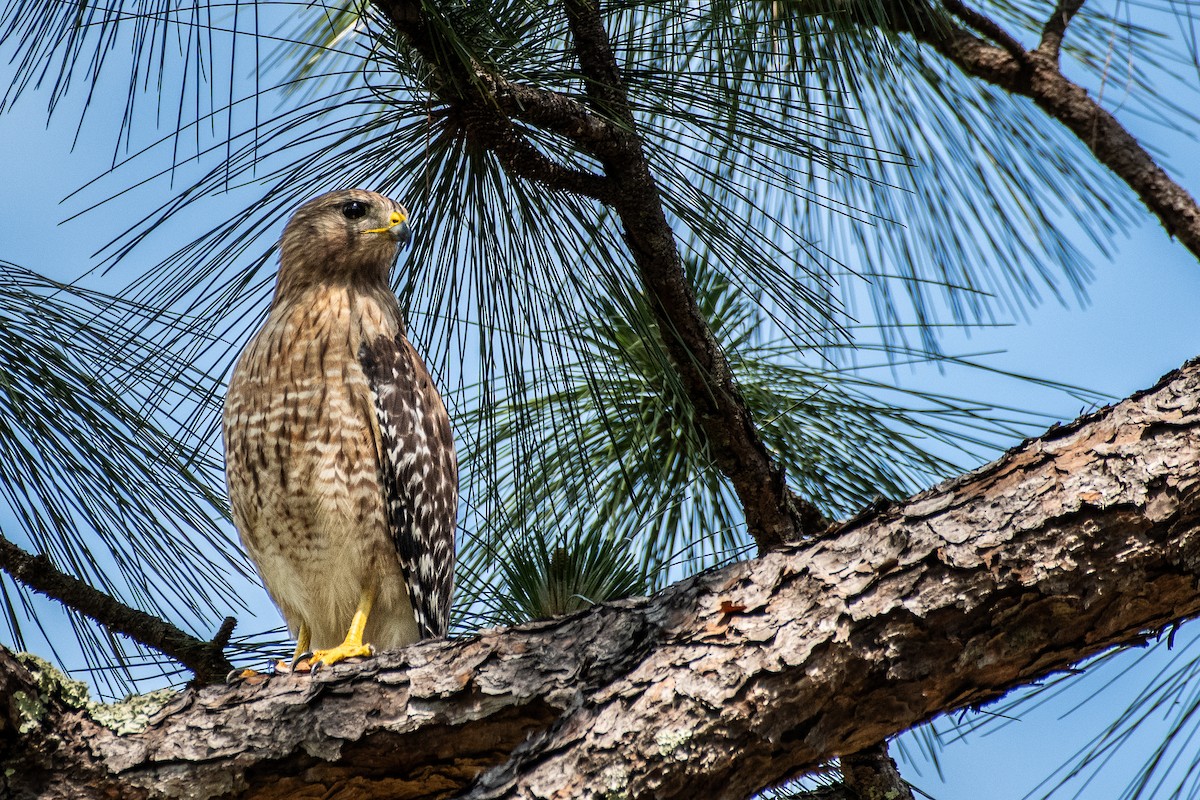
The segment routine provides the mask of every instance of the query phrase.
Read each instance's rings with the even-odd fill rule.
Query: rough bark
[[[1023,444],[992,464],[804,544],[685,580],[652,597],[603,606],[574,616],[451,642],[427,643],[311,676],[281,676],[255,686],[213,687],[181,693],[143,732],[116,735],[51,697],[32,722],[9,709],[0,724],[0,771],[15,798],[102,797],[115,788],[131,797],[575,797],[738,798],[843,754],[855,753],[938,713],[979,704],[1117,644],[1138,642],[1200,610],[1200,362],[1192,362],[1143,393]],[[0,687],[30,685],[22,667],[0,661]]]
[[[839,767],[843,777],[842,787],[846,796],[860,800],[915,800],[910,785],[900,776],[896,763],[891,757],[886,743],[880,743],[852,755],[841,758]]]

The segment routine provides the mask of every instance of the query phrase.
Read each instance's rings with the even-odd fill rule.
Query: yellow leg
[[[297,664],[301,661],[301,657],[307,654],[310,646],[311,635],[307,624],[301,623],[298,633],[296,649],[290,662],[280,661],[276,662],[275,667],[276,674],[284,674],[295,673]],[[252,669],[240,670],[235,670],[226,677],[226,682],[232,684],[244,681],[254,684],[266,678]]]
[[[363,637],[368,618],[372,608],[376,592],[374,587],[364,588],[346,637],[342,644],[332,649],[315,651],[311,661],[313,669],[323,666],[328,666],[349,658],[362,657],[373,655],[374,650],[370,645],[363,642]]]
[[[301,657],[308,653],[310,646],[310,632],[307,624],[302,622],[299,628],[296,647],[289,666],[289,672],[295,672],[297,663],[301,660]]]
[[[275,672],[278,674],[284,674],[295,673],[297,670],[297,665],[301,662],[302,656],[307,655],[310,645],[310,632],[306,623],[301,623],[299,629],[297,637],[297,642],[292,659],[289,661],[278,661],[275,665]]]

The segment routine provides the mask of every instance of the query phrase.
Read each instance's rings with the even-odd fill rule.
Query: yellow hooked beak
[[[407,217],[402,211],[394,211],[390,214],[388,225],[384,227],[373,229],[368,229],[363,233],[380,233],[389,235],[402,247],[406,246],[409,242],[411,238],[411,229],[407,222]]]

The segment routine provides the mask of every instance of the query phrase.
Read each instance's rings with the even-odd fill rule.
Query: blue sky
[[[946,336],[948,352],[986,353],[989,366],[1087,387],[1119,398],[1145,386],[1200,352],[1197,300],[1200,296],[1200,265],[1148,215],[1131,236],[1115,239],[1116,256],[1108,260],[1095,253],[1096,278],[1087,309],[1043,305],[1010,326]],[[69,195],[109,167],[113,157],[111,128],[125,101],[119,91],[109,100],[102,98],[73,147],[78,112],[67,106],[45,127],[45,96],[33,92],[0,118],[0,257],[59,279],[74,279],[92,267],[91,254],[144,210],[171,195],[167,180],[153,182],[114,202],[75,217],[104,192],[91,189],[74,198]],[[1112,718],[1145,681],[1166,667],[1171,654],[1157,651],[1120,682],[1106,689],[1101,698],[1064,717],[1075,701],[1099,689],[1104,682],[1101,672],[1073,680],[1070,694],[992,732],[969,735],[969,742],[949,744],[940,756],[945,781],[921,758],[906,766],[905,773],[935,798],[1020,798]],[[956,370],[919,369],[898,374],[903,383],[941,392],[986,398],[1000,404],[1035,408],[1067,421],[1082,411],[1077,401],[1020,384]],[[1200,145],[1183,131],[1166,131],[1131,115],[1122,121],[1168,156],[1173,175],[1194,194],[1200,194]],[[247,190],[205,200],[135,256],[150,264],[187,240],[187,233],[205,230],[255,192]],[[1144,753],[1131,748],[1101,778],[1081,790],[1079,798],[1115,798]],[[272,627],[278,619],[262,591],[254,588],[251,602],[260,614],[260,628]],[[1180,631],[1176,650],[1182,650],[1197,636],[1193,624]],[[1114,673],[1134,659],[1131,654],[1102,669]],[[1163,728],[1158,722],[1146,740],[1150,746]],[[0,63],[0,84],[10,68]],[[178,180],[186,183],[189,169],[185,165]],[[0,529],[9,526],[0,513]]]

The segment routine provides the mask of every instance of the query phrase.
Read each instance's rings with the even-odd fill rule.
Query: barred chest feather
[[[390,535],[383,444],[376,407],[377,398],[358,356],[365,342],[394,341],[400,330],[399,312],[391,295],[380,297],[345,286],[313,288],[276,306],[240,359],[231,378],[224,414],[228,483],[233,513],[244,544],[295,636],[301,622],[309,625],[313,648],[330,648],[340,642],[366,583],[375,582],[378,594],[365,639],[383,648],[402,646],[420,638],[396,544]]]

